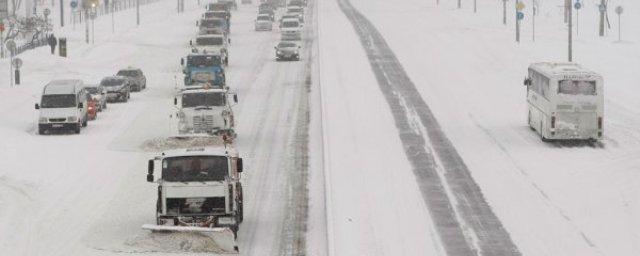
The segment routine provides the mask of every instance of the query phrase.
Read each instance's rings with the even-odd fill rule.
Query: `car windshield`
[[[123,79],[103,79],[100,84],[103,86],[119,86],[123,84],[124,84],[125,80]]]
[[[200,37],[196,39],[196,44],[199,45],[223,45],[223,41],[224,42],[222,37]]]
[[[302,9],[298,8],[291,8],[287,10],[287,13],[298,13],[302,12]]]
[[[212,27],[223,26],[223,20],[219,19],[205,19],[200,21],[200,26],[207,27]]]
[[[221,61],[220,56],[210,55],[206,55],[208,56],[189,56],[187,62],[188,66],[197,67],[207,67],[211,66],[220,65]]]
[[[283,23],[283,27],[288,28],[292,28],[299,27],[299,26],[298,22],[294,21],[286,21],[284,22]]]
[[[296,47],[296,44],[295,43],[287,42],[280,42],[277,47],[280,48],[292,47]]]
[[[596,81],[581,81],[567,80],[559,81],[558,94],[578,95],[596,95]]]
[[[225,12],[214,12],[213,15],[213,17],[224,18],[226,18],[227,17],[227,13]]]
[[[228,174],[228,159],[224,156],[186,156],[182,157],[174,157],[164,159],[162,165],[162,179],[171,182],[182,182],[205,181],[223,181]]]
[[[182,99],[182,108],[190,108],[202,106],[224,106],[226,98],[223,92],[216,92],[214,93],[187,93],[183,94]]]
[[[101,92],[99,92],[97,87],[85,87],[86,91],[91,94],[98,94]]]
[[[43,95],[41,101],[41,108],[70,108],[75,107],[76,103],[76,95],[72,94],[55,94],[53,95]]]
[[[137,72],[138,71],[132,70],[122,70],[118,72],[117,75],[120,76],[134,77],[138,75]]]
[[[261,15],[262,16],[258,16],[257,19],[257,20],[262,21],[269,21],[271,20],[269,16],[265,16]]]

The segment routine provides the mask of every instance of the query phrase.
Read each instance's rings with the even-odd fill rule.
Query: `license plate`
[[[59,128],[63,127],[63,124],[53,124],[52,127],[55,128]]]

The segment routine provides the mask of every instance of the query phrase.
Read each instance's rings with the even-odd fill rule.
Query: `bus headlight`
[[[40,117],[38,122],[41,123],[47,123],[48,121],[49,120],[45,117]]]

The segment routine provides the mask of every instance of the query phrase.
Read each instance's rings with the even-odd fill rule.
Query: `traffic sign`
[[[75,9],[76,7],[77,9],[78,3],[77,1],[76,1],[71,1],[70,4],[71,8]]]
[[[516,9],[517,11],[521,11],[525,8],[525,4],[522,2],[518,2],[516,5]]]
[[[19,58],[14,58],[12,62],[13,67],[16,69],[20,69],[20,67],[21,67],[23,63],[21,59]]]
[[[580,10],[582,6],[581,2],[577,1],[574,5],[575,9],[579,10],[579,8]]]
[[[599,11],[602,12],[606,12],[607,7],[605,6],[607,5],[601,4],[597,7],[599,7]]]
[[[615,10],[616,13],[620,15],[621,14],[622,14],[624,10],[622,6],[617,6]]]
[[[524,19],[524,13],[522,12],[517,12],[517,19],[520,20]]]

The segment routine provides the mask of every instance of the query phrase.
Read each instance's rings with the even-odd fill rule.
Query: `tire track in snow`
[[[427,104],[423,100],[396,57],[382,36],[371,23],[346,0],[337,0],[342,11],[351,22],[361,41],[382,92],[390,107],[406,154],[411,164],[424,199],[447,254],[451,256],[482,255],[501,256],[520,255],[520,253],[501,223],[485,200],[480,189],[473,179],[468,169],[459,155],[440,127]],[[416,129],[415,124],[410,118],[410,114],[416,114],[422,129]],[[437,171],[443,169],[442,175]]]

